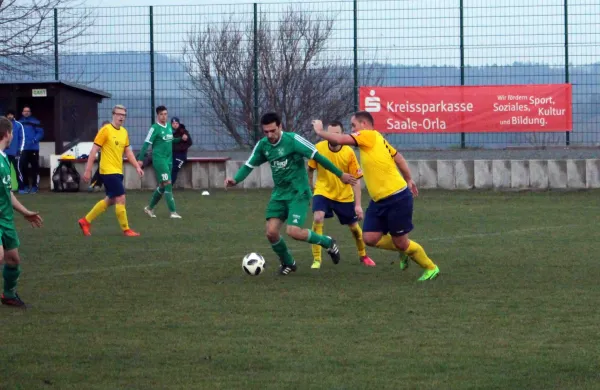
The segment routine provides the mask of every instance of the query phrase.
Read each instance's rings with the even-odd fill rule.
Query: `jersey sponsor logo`
[[[162,139],[165,141],[169,141],[173,140],[173,135],[171,134],[167,134],[163,135]]]
[[[271,167],[275,169],[286,169],[288,162],[288,161],[286,158],[285,160],[281,160],[277,161],[277,160],[271,162]]]

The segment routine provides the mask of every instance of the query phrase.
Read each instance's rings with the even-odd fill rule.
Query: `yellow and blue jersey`
[[[100,163],[99,172],[104,175],[111,174],[123,174],[123,155],[125,150],[130,144],[127,130],[123,127],[116,129],[112,124],[108,124],[101,128],[93,142],[101,148],[102,157]]]

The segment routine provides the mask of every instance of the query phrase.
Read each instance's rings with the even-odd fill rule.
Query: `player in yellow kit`
[[[362,238],[362,231],[358,221],[363,219],[363,211],[361,205],[361,186],[359,181],[353,186],[343,183],[334,175],[322,167],[314,160],[309,160],[309,180],[312,186],[314,170],[318,172],[312,201],[313,221],[313,231],[319,234],[323,234],[323,228],[324,218],[332,218],[335,212],[340,224],[348,226],[355,240],[360,260],[366,266],[373,266],[377,265],[366,254],[365,244]],[[363,176],[355,154],[351,148],[326,141],[322,141],[315,145],[318,152],[329,159],[340,170],[353,176],[358,179]],[[312,249],[314,261],[311,268],[318,270],[321,266],[321,246],[312,244]],[[343,133],[343,126],[341,122],[335,121],[328,126],[327,132],[338,134]]]
[[[322,122],[318,120],[313,121],[313,126],[316,133],[324,139],[340,145],[353,145],[359,147],[364,177],[367,189],[372,199],[365,214],[363,229],[363,239],[367,245],[394,251],[398,251],[406,255],[422,267],[424,271],[422,275],[418,280],[423,281],[434,279],[440,272],[438,267],[427,255],[422,246],[407,237],[413,227],[412,219],[413,209],[413,196],[419,195],[416,185],[412,179],[408,164],[402,155],[396,151],[374,127],[373,116],[367,111],[358,111],[351,118],[353,132],[351,135],[331,133],[324,131]],[[401,260],[401,268],[406,269],[408,263]]]

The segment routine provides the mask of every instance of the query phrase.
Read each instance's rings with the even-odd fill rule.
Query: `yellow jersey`
[[[364,178],[367,189],[371,197],[374,201],[378,201],[398,192],[403,190],[407,187],[407,183],[400,173],[394,160],[397,151],[392,147],[378,131],[374,130],[361,130],[351,134],[360,150],[360,159],[364,174]]]
[[[342,202],[350,202],[354,201],[354,194],[351,186],[340,181],[340,179],[332,173],[320,166],[315,160],[312,159],[307,162],[309,167],[317,170],[317,179],[316,181],[314,195],[321,195],[331,200]],[[315,145],[318,152],[329,160],[338,168],[345,173],[348,173],[357,178],[362,178],[362,172],[355,154],[351,147],[347,146],[343,146],[339,151],[335,152],[330,149],[328,141],[321,141]]]
[[[126,147],[130,146],[130,143],[127,130],[123,127],[117,129],[111,124],[107,124],[99,130],[94,140],[94,144],[98,145],[101,149],[101,157],[99,170],[100,174],[123,174],[123,155]]]

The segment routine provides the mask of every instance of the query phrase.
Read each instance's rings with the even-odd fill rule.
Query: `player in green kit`
[[[0,263],[4,263],[2,270],[3,282],[3,292],[0,298],[1,304],[19,308],[25,308],[25,304],[20,298],[16,292],[17,283],[21,272],[20,263],[20,259],[18,249],[20,245],[19,239],[14,224],[14,209],[20,213],[35,227],[41,227],[43,222],[42,219],[38,213],[30,211],[21,204],[14,195],[11,190],[12,181],[10,163],[4,151],[10,144],[13,137],[12,128],[12,124],[6,117],[0,117],[0,175],[2,182],[0,193],[0,235],[2,243],[2,247],[0,250]]]
[[[157,122],[151,126],[142,148],[137,157],[140,165],[144,159],[148,146],[152,144],[152,164],[154,168],[158,185],[151,198],[149,205],[143,209],[152,218],[156,217],[154,209],[164,194],[170,213],[171,218],[181,219],[181,217],[176,211],[175,203],[172,191],[173,186],[171,181],[172,163],[172,143],[187,140],[187,134],[180,138],[174,138],[171,124],[167,122],[168,112],[166,106],[160,106],[156,108]]]
[[[251,155],[244,165],[239,169],[234,178],[226,178],[225,183],[225,188],[234,186],[242,181],[250,174],[253,169],[266,162],[270,163],[274,185],[272,194],[266,210],[266,236],[271,245],[273,250],[279,257],[281,264],[279,272],[283,276],[296,271],[297,266],[283,239],[280,235],[280,230],[283,224],[287,220],[286,233],[293,239],[319,245],[326,249],[335,264],[340,263],[340,252],[335,240],[330,237],[318,234],[303,227],[310,206],[311,192],[304,159],[313,159],[323,167],[336,175],[343,183],[353,185],[357,182],[353,176],[340,170],[329,160],[318,153],[314,145],[297,134],[282,131],[281,119],[277,113],[265,113],[260,120],[263,132],[266,136],[257,143]]]

